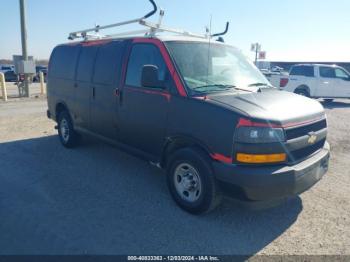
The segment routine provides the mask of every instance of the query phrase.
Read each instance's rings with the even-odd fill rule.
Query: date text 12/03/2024
[[[214,256],[207,256],[201,255],[203,256],[128,256],[128,261],[220,261],[220,259],[218,257]]]

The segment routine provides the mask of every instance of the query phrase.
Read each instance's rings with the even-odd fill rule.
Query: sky
[[[159,6],[165,10],[164,25],[201,33],[209,23],[212,16],[212,32],[223,31],[226,21],[230,21],[230,31],[224,38],[226,43],[236,46],[244,53],[253,59],[254,55],[250,50],[251,43],[259,42],[267,53],[267,60],[276,61],[350,62],[350,0],[342,0],[323,1],[315,0],[224,0],[156,0]],[[96,23],[100,25],[109,24],[142,16],[150,10],[151,6],[147,0],[26,0],[28,42],[29,54],[38,59],[48,59],[52,49],[55,45],[67,42],[69,32],[92,27]],[[19,0],[0,0],[0,59],[10,59],[12,55],[21,53],[19,6]],[[124,29],[115,29],[106,33],[117,33]],[[140,28],[136,25],[132,27],[125,27],[126,30]],[[157,21],[159,17],[151,17],[150,21]]]

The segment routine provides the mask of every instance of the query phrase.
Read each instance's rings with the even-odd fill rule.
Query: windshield
[[[215,43],[203,43],[195,42],[191,43],[187,42],[167,42],[166,44],[188,88],[195,92],[213,92],[225,90],[232,90],[241,89],[254,92],[258,90],[261,86],[271,86],[267,80],[253,64],[248,61],[244,55],[232,47]]]

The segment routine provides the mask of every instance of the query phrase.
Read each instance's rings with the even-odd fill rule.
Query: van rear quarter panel
[[[73,108],[75,103],[74,98],[74,86],[74,81],[72,80],[55,78],[51,78],[48,82],[48,86],[47,90],[48,94],[48,107],[53,119],[56,120],[58,116],[56,110],[56,106],[60,103],[64,105],[71,113],[71,108]]]
[[[239,115],[233,111],[214,104],[204,99],[200,99],[188,97],[173,96],[170,104],[168,120],[167,136],[171,138],[174,137],[182,137],[192,139],[199,142],[212,155],[217,154],[222,155],[227,159],[232,157],[233,147],[233,143],[235,127],[238,121]]]
[[[48,74],[47,92],[48,102],[48,107],[53,119],[56,121],[57,117],[55,108],[58,103],[62,103],[69,109],[73,108],[75,103],[74,88],[74,82],[76,67],[79,55],[80,49],[80,45],[58,45],[53,51],[50,58]]]

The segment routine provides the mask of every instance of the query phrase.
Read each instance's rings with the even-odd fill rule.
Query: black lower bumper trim
[[[329,156],[330,156],[328,143],[326,143],[324,148],[309,158],[299,163],[292,166],[283,165],[275,166],[254,166],[254,167],[234,165],[230,165],[217,162],[213,162],[215,175],[221,186],[225,194],[235,197],[248,199],[254,201],[261,201],[287,197],[300,194],[310,188],[322,178],[328,169]]]

